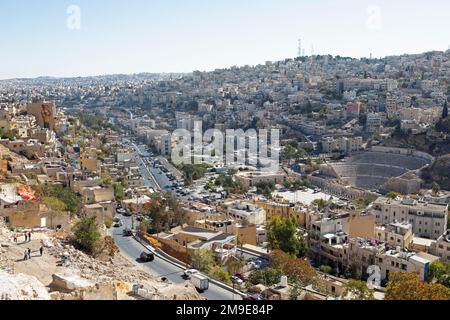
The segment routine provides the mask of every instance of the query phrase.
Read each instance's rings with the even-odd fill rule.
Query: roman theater
[[[397,185],[401,186],[405,185],[409,188],[415,188],[420,185],[419,171],[433,163],[434,159],[431,155],[414,150],[383,147],[373,147],[370,151],[366,151],[354,154],[338,162],[331,162],[321,166],[321,174],[332,178],[337,179],[343,183],[352,187],[376,192],[395,189],[391,187]]]

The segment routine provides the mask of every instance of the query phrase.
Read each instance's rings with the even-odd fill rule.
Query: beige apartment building
[[[410,198],[392,199],[385,197],[379,197],[373,204],[372,211],[376,219],[376,223],[380,225],[387,224],[398,221],[399,222],[407,222],[411,224],[413,233],[419,237],[431,239],[437,239],[446,231],[448,218],[448,204],[435,204],[424,201],[420,201]]]
[[[362,149],[363,140],[362,137],[340,137],[336,138],[332,137],[327,137],[322,140],[322,151],[325,153],[339,152],[347,154],[358,151]]]
[[[444,234],[439,237],[436,241],[431,244],[431,246],[430,250],[432,254],[439,257],[441,261],[446,262],[450,262],[450,230],[447,230]]]
[[[411,243],[413,242],[414,236],[412,229],[412,225],[406,222],[394,222],[384,226],[376,226],[375,231],[375,235],[376,239],[384,242],[392,246],[399,246],[402,248],[406,248],[410,247]]]

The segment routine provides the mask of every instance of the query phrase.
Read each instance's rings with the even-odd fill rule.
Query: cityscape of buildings
[[[382,59],[313,55],[256,65],[185,74],[145,74],[74,78],[13,79],[0,81],[0,299],[88,300],[92,299],[201,300],[379,300],[450,299],[450,238],[449,234],[450,172],[450,120],[447,101],[450,95],[450,50],[411,55],[391,56]],[[231,166],[220,157],[212,155],[207,163],[174,164],[171,157],[177,143],[172,133],[179,128],[194,133],[200,122],[203,131],[280,129],[280,170],[264,171],[260,162],[247,158],[244,164]],[[408,285],[423,286],[424,297],[408,296]],[[206,149],[210,141],[202,141],[191,148]]]

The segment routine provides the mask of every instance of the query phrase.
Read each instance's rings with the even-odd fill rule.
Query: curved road
[[[122,220],[125,226],[121,228],[114,228],[113,232],[113,236],[117,245],[124,256],[132,262],[141,266],[143,270],[154,276],[159,278],[166,277],[171,283],[183,283],[186,281],[181,276],[184,270],[174,265],[157,257],[156,256],[154,261],[149,263],[138,263],[136,260],[143,251],[149,252],[147,249],[131,237],[124,237],[122,233],[124,228],[131,228],[131,219],[119,216]],[[224,289],[212,283],[210,283],[209,289],[202,294],[207,300],[241,300],[240,296]]]

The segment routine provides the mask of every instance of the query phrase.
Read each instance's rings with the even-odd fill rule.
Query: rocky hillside
[[[438,183],[442,189],[450,190],[450,154],[448,154],[437,158],[434,164],[428,168],[424,170],[422,174],[422,178],[430,185],[434,182]]]
[[[441,156],[446,154],[450,154],[450,135],[444,135],[440,137],[427,136],[426,134],[410,135],[396,135],[387,140],[382,143],[382,145],[390,147],[406,148],[410,148],[418,150],[424,152],[428,153],[434,156]]]
[[[143,299],[166,300],[204,300],[190,283],[180,284],[174,284],[163,282],[146,273],[137,265],[131,263],[119,253],[107,259],[95,259],[76,249],[62,240],[58,240],[53,232],[47,231],[33,233],[33,241],[25,243],[23,237],[19,235],[17,244],[13,242],[13,233],[0,222],[0,299],[25,300],[126,300]],[[24,251],[29,248],[32,252],[32,259],[24,260]],[[40,257],[39,248],[42,244],[44,248],[44,255]],[[62,263],[62,255],[69,256],[67,263]],[[140,289],[133,292],[133,286],[138,285]]]

